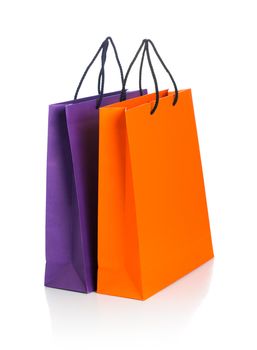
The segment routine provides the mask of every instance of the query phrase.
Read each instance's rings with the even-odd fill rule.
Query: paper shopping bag
[[[59,288],[81,292],[90,292],[96,289],[97,257],[97,204],[98,182],[98,157],[99,107],[100,101],[102,106],[119,101],[120,92],[115,92],[103,95],[104,83],[104,66],[109,39],[113,45],[111,38],[107,38],[100,47],[97,53],[102,52],[102,65],[98,81],[99,95],[77,100],[78,91],[87,72],[97,56],[95,56],[83,75],[75,95],[75,100],[49,106],[47,166],[46,220],[46,255],[45,286]],[[139,92],[128,93],[128,98],[138,96]],[[121,68],[121,80],[123,80],[123,74]]]
[[[100,109],[98,217],[98,269],[97,292],[111,295],[144,300],[212,258],[213,253],[204,184],[191,90],[182,90],[177,92],[177,104],[173,104],[175,93],[166,91],[158,92],[158,108],[151,114],[156,103],[156,93],[107,106]]]
[[[47,174],[46,230],[46,261],[45,286],[59,288],[82,292],[89,292],[95,290],[96,286],[97,258],[97,208],[98,178],[98,111],[95,107],[97,96],[85,99],[76,103],[67,103],[52,105],[49,108]],[[120,94],[115,94],[103,96],[102,105],[118,101]],[[137,92],[128,93],[128,97],[138,96]]]

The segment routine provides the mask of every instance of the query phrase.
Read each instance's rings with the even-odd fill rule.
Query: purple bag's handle
[[[106,60],[106,56],[108,48],[109,42],[110,42],[114,50],[116,60],[118,64],[120,72],[122,85],[123,87],[124,77],[123,70],[121,65],[116,47],[111,37],[107,37],[103,42],[83,74],[81,79],[79,83],[74,96],[74,100],[76,100],[82,84],[89,70],[95,61],[101,51],[102,51],[101,64],[101,68],[98,79],[98,92],[100,96],[96,104],[96,106],[97,110],[100,106],[102,101],[104,90],[105,72],[104,68]]]
[[[101,65],[101,69],[99,73],[98,80],[98,94],[100,94],[104,87],[103,86],[105,74],[104,66],[105,66],[107,52],[109,44],[108,40],[103,43],[102,53],[101,60],[102,64]]]
[[[102,51],[102,64],[99,76],[98,85],[98,93],[100,94],[101,89],[100,86],[100,76],[101,74],[101,78],[104,74],[104,66],[106,57],[106,53],[108,45],[108,41],[105,40],[101,45],[96,53],[90,63],[87,67],[82,76],[78,85],[74,96],[74,100],[76,100],[81,87],[84,80],[89,70],[95,61],[101,51]]]

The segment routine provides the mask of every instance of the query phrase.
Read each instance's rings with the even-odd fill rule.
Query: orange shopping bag
[[[191,89],[178,91],[176,85],[151,40],[144,40],[130,66],[125,79],[123,95],[128,74],[141,49],[144,48],[143,55],[146,53],[155,83],[156,93],[113,104],[100,109],[99,152],[98,241],[98,281],[97,292],[101,293],[144,300],[212,258],[213,252],[199,148],[191,93]],[[175,85],[175,92],[159,91],[149,52],[150,43]]]

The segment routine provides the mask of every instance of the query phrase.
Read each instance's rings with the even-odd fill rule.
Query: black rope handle
[[[121,92],[120,101],[122,101],[126,99],[126,85],[128,77],[129,74],[140,52],[145,46],[146,40],[144,39],[141,44],[129,66],[124,78],[123,83],[122,89]]]
[[[146,44],[144,47],[142,56],[140,65],[139,74],[139,85],[140,93],[141,97],[143,95],[142,82],[142,75],[143,65],[145,57],[146,49]]]
[[[155,111],[158,105],[159,101],[159,92],[157,80],[153,67],[150,56],[149,52],[148,41],[147,39],[144,39],[139,48],[135,56],[129,66],[124,79],[123,88],[122,88],[120,100],[122,101],[126,99],[126,84],[128,77],[129,74],[141,50],[143,49],[143,52],[140,65],[140,69],[139,76],[141,77],[142,73],[143,64],[144,60],[145,54],[146,53],[149,65],[154,82],[155,86],[156,98],[156,104],[151,112],[152,115]],[[140,78],[139,77],[140,92],[141,96],[143,93],[141,83],[141,78]]]
[[[104,79],[105,75],[104,68],[106,60],[106,56],[108,48],[109,42],[110,42],[113,48],[115,56],[120,72],[121,79],[122,85],[123,87],[124,76],[122,66],[120,62],[120,61],[117,50],[112,38],[110,36],[105,39],[101,45],[93,58],[87,67],[82,76],[79,83],[74,96],[74,100],[76,100],[81,87],[84,80],[89,70],[95,61],[101,51],[102,51],[102,64],[98,78],[98,92],[100,96],[97,103],[96,108],[99,108],[101,104],[103,96],[104,90]]]
[[[110,41],[111,44],[113,48],[116,60],[119,67],[121,79],[122,85],[123,83],[124,77],[123,70],[122,66],[120,62],[117,50],[112,38],[111,37],[107,37],[105,41]],[[104,71],[104,66],[102,66],[102,67],[99,74],[98,81],[98,91],[100,95],[101,89],[101,85],[102,75],[102,71]],[[108,44],[107,47],[108,49]]]
[[[99,54],[103,48],[105,44],[106,40],[101,44],[101,46],[99,48],[91,61],[84,72],[76,89],[75,95],[74,96],[74,100],[76,100],[81,87],[84,80],[89,70],[95,61]]]
[[[149,50],[149,43],[150,43],[155,53],[165,70],[168,74],[172,81],[174,87],[175,93],[174,99],[173,102],[173,106],[175,106],[178,100],[178,91],[177,86],[174,79],[172,75],[163,61],[158,52],[155,46],[151,40],[149,39],[144,39],[137,52],[134,58],[130,64],[129,67],[125,76],[123,88],[121,94],[121,101],[126,99],[125,87],[129,73],[139,54],[143,47],[143,52],[140,65],[139,74],[139,83],[140,95],[143,95],[142,84],[142,76],[143,66],[145,55],[146,54],[148,62],[154,82],[156,95],[156,99],[155,104],[152,110],[151,109],[151,114],[153,114],[156,110],[158,106],[159,102],[159,92],[157,80],[152,63]]]
[[[105,77],[105,73],[104,66],[106,61],[106,57],[109,44],[107,39],[102,50],[102,55],[101,59],[102,65],[99,75],[98,82],[98,88],[99,98],[96,103],[96,108],[97,110],[100,106],[103,98],[104,89]]]
[[[101,59],[101,68],[99,73],[98,82],[98,86],[97,91],[98,89],[98,94],[100,94],[102,90],[103,81],[105,73],[104,67],[106,60],[106,56],[109,44],[108,40],[105,40],[105,43],[103,45]]]
[[[159,102],[159,92],[157,80],[153,67],[152,62],[150,56],[148,42],[147,40],[146,45],[146,49],[145,49],[149,65],[152,75],[154,82],[156,95],[156,99],[155,104],[153,108],[150,113],[151,113],[151,116],[155,112],[158,106]]]
[[[157,57],[165,70],[169,76],[173,84],[173,85],[175,92],[174,98],[173,101],[173,106],[175,106],[178,101],[179,94],[178,91],[177,85],[171,73],[165,64],[157,50],[153,42],[149,39],[148,40],[148,41],[151,45]]]

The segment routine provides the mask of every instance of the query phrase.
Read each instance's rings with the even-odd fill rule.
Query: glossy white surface
[[[256,34],[257,30],[255,1],[165,1],[154,4],[146,0],[125,2],[110,0],[104,2],[68,1],[14,1],[0,2],[1,59],[0,70],[1,111],[0,116],[0,194],[1,208],[0,231],[0,333],[0,348],[5,350],[28,349],[174,349],[179,350],[256,349],[257,307],[256,257],[257,237],[257,66]],[[47,127],[47,104],[72,98],[80,75],[106,35],[112,35],[126,69],[142,39],[146,37],[152,38],[175,78],[180,88],[192,88],[205,180],[215,255],[215,259],[144,302],[93,294],[87,295],[43,288],[44,255],[45,168]],[[106,92],[119,89],[119,74],[112,53],[106,67]],[[99,68],[95,67],[89,75],[81,95],[95,94]],[[156,71],[160,89],[171,85],[163,70],[157,65]],[[131,75],[129,85],[131,89],[137,88],[138,65]],[[150,74],[146,69],[144,73],[144,85],[151,91],[153,86]]]

